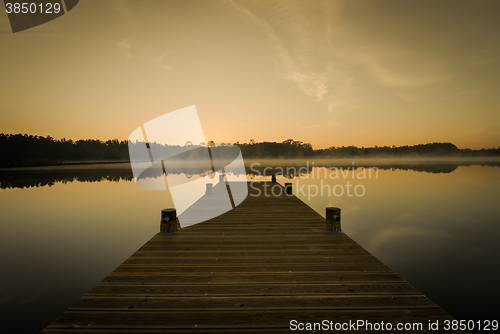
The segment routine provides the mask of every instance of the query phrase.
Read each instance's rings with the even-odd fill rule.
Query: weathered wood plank
[[[416,294],[420,292],[406,282],[386,282],[352,283],[348,282],[333,284],[321,283],[299,284],[237,284],[233,285],[227,284],[196,284],[192,285],[186,284],[157,284],[153,281],[149,282],[145,280],[144,284],[140,284],[136,285],[124,283],[118,284],[109,284],[101,283],[88,292],[87,295],[132,296],[132,295],[143,296],[253,296],[267,296],[286,295],[291,296],[314,295],[332,295],[347,294],[351,295],[362,294]]]
[[[294,319],[301,322],[320,322],[325,319],[340,323],[359,320],[390,323],[409,322],[427,325],[429,321],[452,319],[447,313],[343,233],[326,231],[325,220],[295,196],[268,197],[255,195],[269,184],[257,183],[249,187],[250,194],[243,203],[231,211],[205,222],[182,229],[172,234],[157,234],[68,310],[46,328],[43,333],[121,333],[151,334],[156,333],[290,333],[290,321]],[[198,210],[205,210],[200,204]],[[367,333],[380,331],[362,331]]]
[[[220,328],[211,329],[209,328],[196,328],[198,327],[192,329],[184,328],[167,329],[169,328],[151,329],[89,329],[81,328],[77,330],[73,329],[55,329],[57,328],[46,329],[41,333],[45,334],[77,333],[82,334],[90,333],[88,334],[162,334],[169,333],[192,334],[213,334],[222,333]],[[291,333],[298,332],[297,330],[292,331],[288,328],[267,328],[263,327],[258,329],[252,328],[232,328],[225,332],[232,333],[244,333],[248,334],[253,333],[273,333],[271,334]],[[467,331],[454,331],[444,330],[442,327],[438,330],[433,330],[432,333],[440,334],[455,333],[471,333]],[[377,330],[366,330],[360,329],[359,332],[369,334],[379,334],[383,331]],[[399,333],[418,333],[420,331],[412,330],[393,331]],[[305,329],[300,331],[300,333],[318,333],[318,330],[307,330]]]
[[[329,272],[323,273],[320,272],[308,273],[212,273],[196,272],[191,274],[153,273],[112,273],[105,278],[101,283],[125,283],[136,284],[144,282],[159,284],[169,284],[173,283],[182,284],[207,284],[208,281],[214,284],[240,284],[263,283],[275,284],[280,283],[296,284],[315,283],[346,284],[346,282],[351,283],[396,282],[406,282],[399,276],[391,272],[349,272],[333,273]]]
[[[402,322],[417,322],[426,324],[430,321],[435,321],[447,316],[446,312],[439,308],[423,309],[413,309],[333,310],[301,310],[269,311],[254,310],[248,311],[243,310],[239,311],[172,311],[134,310],[101,312],[91,311],[69,311],[62,314],[55,323],[51,324],[48,328],[84,328],[88,329],[99,328],[125,328],[136,328],[140,329],[153,328],[163,328],[167,329],[182,328],[217,328],[230,330],[234,328],[280,328],[289,327],[290,320],[296,320],[302,322],[320,322],[325,319],[341,323],[353,321],[370,319],[371,322],[380,322],[396,324]]]
[[[218,250],[217,254],[220,256],[259,256],[263,257],[280,256],[280,255],[297,257],[304,256],[327,256],[350,255],[370,255],[367,251],[359,247],[349,247],[347,248],[340,248],[321,251],[322,250],[309,250],[308,252],[298,251],[294,248],[286,250],[275,250],[271,251],[263,249],[255,249],[250,251],[225,249]],[[144,257],[147,258],[164,257],[168,256],[173,257],[187,257],[203,255],[207,254],[206,250],[191,250],[187,251],[183,250],[167,250],[151,251],[139,250],[128,259],[136,259]]]
[[[254,297],[248,296],[226,297],[137,297],[130,297],[86,296],[70,308],[71,311],[90,311],[95,310],[112,311],[136,309],[141,310],[174,310],[178,311],[199,310],[266,310],[299,309],[315,310],[328,309],[334,310],[343,309],[383,309],[418,308],[438,308],[438,306],[423,295],[347,295],[325,296],[278,296]]]

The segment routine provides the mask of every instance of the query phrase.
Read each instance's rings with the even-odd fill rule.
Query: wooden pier
[[[440,330],[429,331],[433,333],[451,333],[443,330],[444,320],[454,320],[451,316],[342,232],[330,232],[326,230],[325,219],[295,196],[287,196],[283,190],[280,196],[265,197],[263,191],[265,186],[282,187],[278,184],[259,182],[249,187],[249,195],[245,201],[233,210],[211,220],[179,230],[171,234],[157,234],[45,329],[42,333],[91,333],[95,334],[132,333],[278,333],[289,332],[292,319],[298,324],[330,322],[333,327],[362,320],[375,324],[392,324],[394,332],[405,332],[396,328],[398,323],[421,323],[424,330],[410,332],[428,332],[428,324],[438,321]],[[358,328],[359,331],[382,333],[386,331],[367,328]],[[300,331],[308,333],[323,331],[317,329]]]

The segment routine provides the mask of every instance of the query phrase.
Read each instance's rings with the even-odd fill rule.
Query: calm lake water
[[[342,229],[349,236],[455,317],[462,320],[493,319],[500,320],[500,262],[498,257],[500,253],[500,163],[481,164],[419,163],[380,165],[378,170],[364,171],[344,164],[344,169],[334,169],[335,163],[281,163],[293,165],[299,174],[291,176],[295,169],[289,169],[289,178],[277,177],[280,183],[291,182],[295,194],[323,216],[328,205],[342,208]],[[137,187],[131,177],[130,164],[111,164],[107,165],[73,166],[0,170],[0,269],[0,333],[37,333],[69,307],[159,231],[159,217],[161,209],[174,206],[168,192],[143,190]],[[263,173],[265,164],[248,170],[248,179],[270,180],[257,174]],[[355,167],[379,165],[375,163],[362,165],[356,162]]]

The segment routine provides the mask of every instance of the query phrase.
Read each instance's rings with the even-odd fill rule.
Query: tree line
[[[42,165],[56,162],[71,161],[98,161],[121,160],[129,160],[128,154],[127,141],[118,141],[117,139],[105,141],[89,139],[76,141],[63,139],[57,140],[50,136],[45,137],[41,136],[22,134],[1,134],[0,135],[0,166],[19,165]]]
[[[372,147],[340,146],[332,146],[326,149],[313,149],[311,144],[289,139],[280,143],[274,142],[256,142],[252,140],[248,143],[236,143],[240,148],[244,157],[289,158],[306,157],[329,158],[352,158],[375,157],[422,156],[461,156],[465,157],[480,156],[500,156],[500,148],[483,149],[479,150],[465,149],[460,149],[455,145],[451,143],[433,143],[421,144],[410,146],[376,146]]]
[[[2,134],[0,136],[0,166],[41,165],[68,162],[111,161],[129,161],[129,143],[133,147],[143,143],[130,143],[125,140],[120,141],[116,139],[104,141],[95,139],[77,140],[55,139],[50,136],[45,137],[41,136],[22,134]],[[313,149],[312,144],[288,139],[282,142],[256,142],[252,139],[247,143],[234,143],[241,149],[243,157],[248,158],[306,158],[310,157],[323,158],[351,158],[397,156],[460,156],[464,157],[487,156],[500,156],[500,148],[480,149],[482,150],[460,149],[452,143],[432,143],[409,146],[358,147],[354,146],[333,146],[326,149]],[[186,147],[175,145],[170,146],[151,142],[150,147],[157,149],[161,147],[173,150],[186,151]],[[217,149],[229,148],[231,144],[225,144]],[[203,146],[187,143],[186,146]]]

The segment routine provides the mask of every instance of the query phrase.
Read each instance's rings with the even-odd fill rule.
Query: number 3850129
[[[61,10],[61,5],[58,3],[47,3],[43,4],[43,3],[38,4],[34,3],[6,3],[6,11],[8,14],[13,13],[17,14],[20,13],[47,13],[45,14],[59,13]]]

